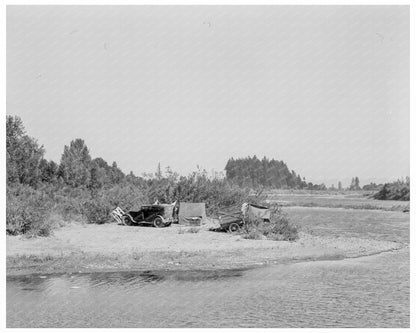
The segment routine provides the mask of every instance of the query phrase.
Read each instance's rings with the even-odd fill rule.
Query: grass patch
[[[326,208],[337,208],[363,210],[372,210],[395,211],[409,211],[409,205],[396,205],[388,207],[384,207],[366,203],[360,204],[344,204],[318,203],[310,202],[308,203],[292,203],[286,206],[299,207],[308,207],[315,208],[313,207],[319,208],[317,207]]]

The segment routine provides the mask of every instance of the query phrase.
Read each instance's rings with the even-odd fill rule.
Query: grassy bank
[[[285,207],[314,207],[337,208],[367,210],[396,211],[409,211],[410,201],[390,200],[377,200],[372,198],[373,192],[360,192],[344,193],[340,192],[328,193],[308,193],[304,191],[292,191],[288,190],[284,191],[276,191],[267,192],[267,201],[271,203],[275,203]]]

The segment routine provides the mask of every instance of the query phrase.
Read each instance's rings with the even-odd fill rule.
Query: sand
[[[198,233],[187,232],[192,228],[175,225],[159,229],[151,227],[125,226],[114,224],[97,225],[81,224],[71,224],[54,231],[53,236],[28,239],[22,236],[7,236],[7,274],[52,273],[124,270],[183,269],[207,269],[246,268],[261,265],[302,261],[354,258],[400,249],[405,245],[396,242],[382,241],[345,237],[331,237],[315,236],[301,232],[297,242],[243,239],[240,235],[209,231],[208,226],[200,227]]]

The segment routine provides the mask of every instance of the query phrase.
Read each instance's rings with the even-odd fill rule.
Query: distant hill
[[[239,158],[235,159],[233,158],[229,159],[225,167],[226,174],[226,178],[236,184],[242,186],[253,187],[262,186],[270,188],[306,188],[307,184],[303,178],[294,171],[289,169],[284,162],[273,159],[270,160],[265,157],[261,160],[254,155],[253,157]]]

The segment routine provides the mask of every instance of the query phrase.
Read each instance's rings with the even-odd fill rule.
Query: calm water
[[[398,251],[367,257],[337,261],[309,262],[271,266],[251,270],[167,272],[129,272],[11,277],[7,277],[7,327],[409,327],[409,273],[409,250],[406,248]],[[408,224],[389,215],[393,228],[383,227],[376,238],[384,238],[387,228],[393,240],[408,244]],[[292,211],[292,217],[300,221],[305,211]],[[328,229],[321,224],[320,233],[334,234],[334,227]],[[356,227],[350,226],[347,231],[343,222],[344,233],[339,229],[340,234],[352,232]],[[321,215],[316,221],[322,224],[326,217]],[[334,211],[328,211],[327,221],[331,219]],[[309,215],[308,222],[316,220]],[[316,214],[314,209],[305,213]],[[372,235],[376,232],[372,227]]]
[[[142,272],[13,277],[7,278],[7,327],[14,327],[409,327],[409,257],[407,249],[398,252],[357,259],[327,262],[313,262],[274,266],[245,271],[189,272]]]

